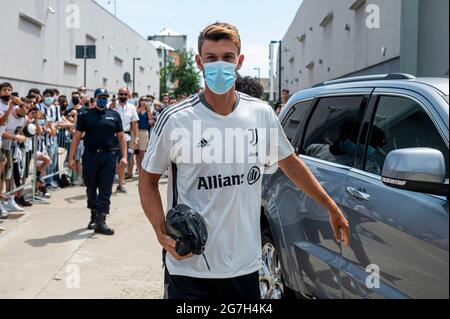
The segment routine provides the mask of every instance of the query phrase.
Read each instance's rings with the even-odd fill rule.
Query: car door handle
[[[358,190],[355,188],[351,187],[347,187],[347,193],[353,197],[367,201],[369,201],[371,197],[369,194],[363,192]]]

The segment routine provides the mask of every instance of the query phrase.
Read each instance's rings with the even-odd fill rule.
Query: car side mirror
[[[443,154],[437,150],[429,148],[411,148],[392,151],[387,155],[382,172],[382,182],[386,185],[392,187],[416,192],[420,192],[444,196],[448,196],[449,185],[446,181],[446,164]]]

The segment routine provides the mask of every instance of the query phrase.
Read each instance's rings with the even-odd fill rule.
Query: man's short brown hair
[[[200,35],[198,39],[198,51],[200,55],[205,40],[209,40],[217,42],[221,40],[229,40],[233,42],[238,48],[239,55],[241,51],[241,41],[238,29],[234,26],[227,23],[223,23],[217,22],[210,25],[203,30]]]

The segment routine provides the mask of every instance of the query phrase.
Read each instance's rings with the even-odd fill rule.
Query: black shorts
[[[32,151],[29,151],[25,153],[25,161],[24,174],[24,178],[28,178],[30,174],[30,166],[31,160],[33,153]]]
[[[165,273],[164,298],[167,299],[183,300],[190,299],[198,299],[203,300],[207,299],[212,300],[257,300],[261,299],[259,283],[259,273],[257,272],[247,275],[229,279],[203,279],[181,276],[174,276],[170,275],[166,267]]]

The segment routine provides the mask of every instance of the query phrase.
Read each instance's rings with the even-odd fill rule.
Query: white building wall
[[[327,80],[337,78],[386,63],[400,67],[398,63],[392,63],[394,59],[399,59],[400,49],[401,0],[379,0],[361,1],[361,5],[357,11],[349,9],[357,0],[304,0],[295,18],[283,39],[282,64],[282,88],[286,88],[293,92],[310,87]],[[368,5],[375,5],[379,8],[380,28],[368,28],[366,21],[370,14],[365,12]],[[329,23],[322,27],[320,25],[324,18],[330,13],[334,14]],[[300,41],[303,35],[305,40]],[[347,25],[350,30],[345,30]],[[305,67],[310,64],[310,68]]]
[[[112,92],[117,92],[118,88],[126,85],[122,78],[125,72],[132,74],[133,57],[141,58],[141,61],[136,61],[136,91],[142,94],[159,95],[159,64],[156,50],[148,41],[104,9],[93,0],[0,0],[0,10],[3,14],[0,23],[1,34],[0,39],[0,81],[11,81],[15,90],[22,94],[32,87],[44,88],[55,87],[66,94],[84,83],[84,61],[75,59],[75,45],[93,44],[97,45],[97,59],[87,61],[87,85],[90,91],[100,87],[105,87]],[[80,17],[79,28],[68,28],[67,22],[75,14],[72,8],[79,9]],[[47,9],[50,5],[54,13]]]

